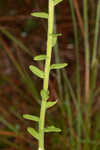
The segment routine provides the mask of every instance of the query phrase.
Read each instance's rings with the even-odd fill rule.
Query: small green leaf
[[[57,40],[57,36],[54,36],[53,39],[52,44],[52,46],[53,48],[56,44]]]
[[[32,136],[38,140],[39,139],[39,135],[37,131],[34,129],[30,127],[28,127],[27,130]]]
[[[64,0],[54,0],[54,6],[55,6]]]
[[[43,89],[42,89],[40,94],[41,94],[42,99],[44,100],[48,100],[49,96],[49,91],[47,89],[47,91]]]
[[[34,59],[34,60],[38,61],[47,59],[46,58],[46,55],[37,55],[39,56],[35,56]]]
[[[61,132],[61,129],[59,128],[54,127],[56,126],[50,126],[44,129],[45,132]]]
[[[41,78],[44,78],[44,72],[39,69],[36,67],[32,65],[30,65],[29,68],[32,72],[33,73],[37,76]]]
[[[25,114],[24,113],[23,118],[34,121],[38,122],[39,121],[39,117],[33,115]]]
[[[47,109],[53,106],[57,103],[57,101],[53,101],[51,102],[47,102],[46,107]]]
[[[48,13],[42,12],[33,12],[35,13],[31,13],[31,16],[37,17],[41,18],[48,19]]]
[[[63,64],[52,64],[50,68],[51,69],[61,69],[67,66],[69,64],[65,63],[61,63]]]
[[[57,41],[57,37],[63,35],[61,34],[52,34],[53,38],[52,45],[53,48],[55,46]]]

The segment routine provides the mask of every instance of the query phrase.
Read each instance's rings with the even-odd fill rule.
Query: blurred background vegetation
[[[47,134],[45,138],[46,148],[51,150],[100,150],[100,43],[99,35],[100,21],[100,0],[87,0],[87,4],[82,3],[86,0],[81,1],[79,0],[65,0],[56,8],[55,25],[55,32],[57,29],[57,33],[62,33],[62,37],[59,37],[57,44],[53,51],[52,62],[66,62],[69,64],[66,70],[58,71],[52,71],[50,77],[49,90],[50,88],[50,100],[58,100],[58,105],[50,109],[47,113],[46,124],[54,124],[62,129],[61,134],[55,133]],[[33,122],[22,119],[22,115],[27,113],[39,115],[40,107],[40,89],[42,88],[42,84],[41,80],[34,76],[28,69],[30,64],[34,64],[43,69],[43,64],[39,62],[34,62],[33,57],[41,53],[45,53],[46,48],[47,30],[47,23],[45,20],[31,17],[30,13],[37,11],[48,11],[48,0],[0,0],[0,150],[37,150],[37,141],[27,133],[26,128],[30,126],[38,127]],[[88,12],[86,10],[88,6]]]

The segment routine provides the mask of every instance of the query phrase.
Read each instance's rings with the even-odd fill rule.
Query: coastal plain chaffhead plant
[[[49,83],[49,79],[50,71],[54,69],[60,69],[66,67],[67,65],[66,63],[56,64],[51,64],[51,60],[52,50],[55,45],[56,45],[57,39],[58,36],[62,36],[60,35],[62,34],[54,33],[54,12],[55,6],[64,0],[49,0],[48,5],[48,13],[44,12],[33,12],[31,15],[35,17],[38,17],[43,19],[47,19],[48,23],[47,43],[47,47],[46,54],[42,54],[34,57],[34,60],[37,61],[45,61],[45,66],[44,71],[43,71],[36,67],[32,65],[29,66],[29,68],[32,72],[34,74],[43,80],[43,87],[41,91],[40,90],[41,100],[40,117],[35,116],[33,115],[25,114],[22,116],[26,119],[34,121],[38,123],[38,131],[30,127],[27,128],[27,130],[37,141],[38,139],[38,150],[45,150],[44,145],[44,134],[48,132],[61,132],[61,129],[57,128],[53,125],[45,127],[45,120],[46,110],[51,107],[55,105],[57,102],[56,100],[51,102],[52,101],[48,101],[50,93],[49,92],[48,87]]]

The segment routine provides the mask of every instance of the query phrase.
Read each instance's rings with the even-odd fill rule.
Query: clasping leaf
[[[41,93],[41,98],[42,96],[43,100],[48,100],[49,96],[49,91],[47,89],[47,91],[43,89],[42,88],[40,95]]]
[[[53,101],[51,102],[47,102],[46,107],[47,109],[53,106],[57,103],[57,101]]]
[[[52,64],[50,68],[51,69],[61,69],[67,66],[69,64],[65,63],[61,63],[63,64]]]
[[[30,65],[29,68],[32,72],[33,73],[37,76],[41,78],[44,78],[44,72],[39,69],[36,67],[32,65]]]
[[[63,1],[64,0],[54,0],[54,6],[55,6],[59,3]]]
[[[30,127],[28,127],[27,130],[32,136],[38,140],[39,139],[39,135],[37,131],[34,129]]]
[[[61,132],[61,129],[59,128],[54,127],[56,126],[50,126],[44,129],[44,131],[48,133],[49,132]]]
[[[54,47],[55,46],[57,41],[57,37],[63,35],[61,34],[53,34],[52,37],[53,35],[52,47]]]
[[[48,13],[42,12],[35,12],[30,14],[32,15],[32,16],[41,18],[48,19]]]
[[[33,115],[25,114],[24,113],[23,118],[34,121],[39,122],[39,117]]]
[[[36,57],[35,55],[34,60],[38,61],[45,60],[46,59],[46,55],[39,55],[37,56]]]

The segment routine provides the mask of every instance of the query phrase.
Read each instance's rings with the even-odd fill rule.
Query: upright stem
[[[43,84],[43,90],[48,91],[49,76],[50,72],[50,64],[51,60],[52,46],[53,36],[53,32],[54,16],[54,2],[53,0],[49,0],[49,11],[48,16],[49,14],[48,19],[48,32],[47,47],[46,61],[45,66],[45,72]],[[44,127],[45,121],[46,105],[46,101],[48,100],[44,100],[42,96],[42,101],[40,113],[40,117],[39,128],[39,150],[44,150]]]
[[[88,12],[87,8],[88,10],[87,5],[87,0],[85,0],[83,1],[84,13],[84,25],[85,35],[84,39],[85,53],[85,100],[86,104],[88,104],[89,96],[89,88],[90,74],[90,60],[89,47],[88,32]]]
[[[86,105],[85,116],[86,120],[85,125],[85,139],[88,140],[89,140],[90,136],[90,117],[89,115],[90,111],[89,106],[90,100],[89,102],[90,98],[89,100],[90,96],[89,98],[90,94],[89,96],[90,92],[90,53],[89,46],[88,31],[88,7],[87,0],[85,0],[83,1],[84,17],[84,28],[85,34],[84,38],[85,54],[85,107]],[[86,143],[84,145],[84,150],[89,150],[90,148],[89,149],[89,145],[90,144]]]
[[[78,37],[78,33],[77,22],[75,14],[75,10],[78,11],[75,9],[74,11],[74,7],[76,7],[78,2],[76,0],[74,3],[75,6],[73,6],[73,1],[71,0],[69,0],[70,5],[71,9],[73,23],[74,29],[74,36],[75,42],[76,56],[76,78],[77,92],[77,100],[78,98],[77,107],[77,132],[78,136],[77,145],[77,150],[80,150],[81,148],[81,143],[79,142],[81,137],[82,127],[81,129],[82,122],[82,118],[81,103],[81,88],[80,84],[81,86],[80,81],[80,69],[79,54],[79,45],[78,40],[79,42]],[[84,34],[84,30],[82,30],[83,36]]]
[[[99,0],[97,5],[96,20],[95,27],[94,36],[94,40],[93,51],[92,55],[91,70],[91,98],[93,102],[93,94],[95,87],[96,83],[96,79],[98,70],[98,57],[97,59],[98,53],[98,47],[97,49],[98,43],[98,38],[99,32],[100,18],[100,0]]]
[[[59,69],[57,71],[57,78],[58,90],[60,101],[63,97],[63,93],[62,88],[63,90],[61,82],[61,73]],[[55,59],[56,63],[59,63],[60,62],[59,53],[58,41],[57,40],[55,47],[54,46]],[[55,14],[55,18],[54,21],[55,19],[54,28],[54,33],[56,33],[56,16]]]

